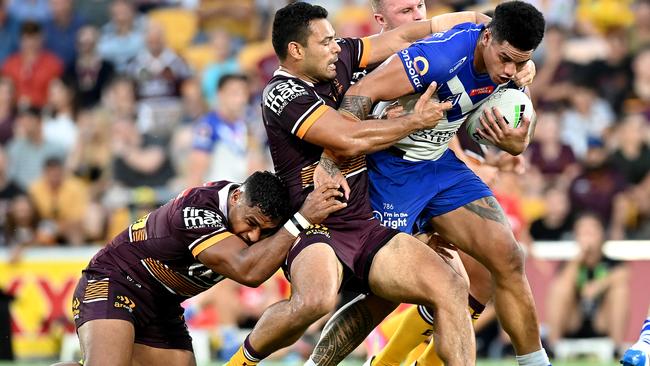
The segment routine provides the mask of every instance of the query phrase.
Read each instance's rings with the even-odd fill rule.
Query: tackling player
[[[347,208],[325,221],[319,239],[302,238],[291,250],[286,264],[292,287],[291,298],[270,307],[261,318],[236,355],[229,361],[229,365],[253,365],[276,350],[295,342],[308,326],[334,309],[340,286],[356,287],[360,291],[370,291],[392,302],[412,302],[435,308],[438,316],[437,330],[446,337],[437,339],[440,355],[448,365],[473,365],[475,358],[471,325],[465,306],[467,293],[465,283],[442,259],[423,243],[412,237],[381,226],[372,216],[368,195],[368,181],[364,154],[383,149],[413,132],[436,125],[449,104],[430,102],[431,89],[417,102],[413,114],[390,120],[356,122],[339,114],[336,110],[344,94],[355,78],[367,65],[383,61],[395,51],[433,31],[447,29],[460,21],[476,21],[476,13],[449,14],[428,22],[415,22],[378,36],[363,39],[346,38],[337,40],[324,8],[298,2],[279,9],[275,16],[272,41],[281,66],[264,90],[263,101],[263,115],[276,171],[289,186],[293,205],[298,205],[313,187],[313,173],[324,148],[352,157],[342,170],[349,180],[351,189]],[[374,322],[364,314],[355,314],[346,325],[357,334],[356,327],[367,327]],[[345,351],[348,345],[330,344]],[[409,268],[422,268],[414,272]]]
[[[83,356],[82,364],[87,366],[110,365],[195,365],[191,341],[183,316],[181,302],[211,287],[225,278],[250,286],[258,286],[276,272],[299,233],[299,226],[307,227],[306,222],[318,224],[330,214],[347,206],[334,199],[342,195],[335,185],[323,186],[311,193],[297,213],[291,218],[287,189],[277,176],[267,172],[256,172],[242,184],[220,181],[185,190],[175,199],[137,220],[95,255],[83,273],[73,295],[72,309]],[[283,228],[277,229],[280,224],[288,219]]]
[[[487,186],[448,149],[448,143],[468,115],[486,98],[500,88],[514,87],[512,80],[520,68],[524,66],[543,37],[544,17],[531,5],[515,0],[497,6],[493,20],[488,26],[465,24],[417,42],[362,79],[349,90],[342,103],[343,108],[363,120],[368,115],[374,102],[393,99],[422,90],[435,81],[439,86],[437,93],[439,100],[450,101],[455,105],[447,112],[445,120],[432,129],[414,133],[391,148],[369,156],[369,174],[371,178],[371,198],[379,216],[401,219],[392,223],[407,230],[429,231],[433,229],[487,267],[492,274],[497,311],[504,328],[511,336],[521,365],[550,365],[540,342],[538,324],[532,295],[523,270],[523,252],[515,240],[503,212]],[[483,116],[481,135],[503,150],[515,155],[521,153],[528,144],[531,122],[525,118],[520,128],[510,128],[500,115],[490,111]],[[336,169],[327,172],[334,177]]]

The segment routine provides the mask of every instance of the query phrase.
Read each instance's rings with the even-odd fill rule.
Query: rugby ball
[[[528,96],[523,92],[517,89],[505,88],[496,91],[490,96],[472,112],[468,115],[465,123],[465,127],[469,136],[479,144],[492,145],[490,141],[482,137],[477,130],[482,128],[480,117],[483,113],[484,108],[490,109],[495,106],[500,112],[509,126],[516,128],[520,125],[524,116],[534,122],[535,114],[532,103]],[[532,136],[532,128],[528,133]]]

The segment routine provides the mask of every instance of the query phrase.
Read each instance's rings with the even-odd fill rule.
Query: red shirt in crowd
[[[47,101],[48,88],[50,81],[60,76],[63,71],[63,65],[56,55],[49,52],[44,51],[39,54],[36,60],[32,65],[28,65],[20,53],[16,53],[10,56],[2,66],[2,75],[9,77],[13,82],[16,87],[17,99],[20,103],[27,103],[41,108]]]

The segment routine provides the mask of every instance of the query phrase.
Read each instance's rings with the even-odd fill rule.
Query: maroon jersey
[[[329,108],[337,109],[343,96],[354,80],[360,76],[367,63],[365,39],[344,38],[336,40],[341,48],[336,64],[337,76],[333,81],[314,84],[300,79],[281,69],[276,71],[263,92],[262,113],[276,173],[280,176],[289,189],[292,209],[297,210],[313,187],[313,173],[323,151],[322,147],[303,141],[305,134],[318,118]],[[351,190],[348,206],[344,209],[330,215],[324,224],[334,230],[347,228],[352,220],[372,218],[372,210],[369,203],[368,184],[365,156],[359,156],[350,160],[341,166],[341,170],[346,177]]]
[[[118,268],[130,279],[156,293],[162,288],[171,295],[187,298],[202,292],[223,279],[222,275],[215,273],[196,259],[202,251],[233,235],[229,230],[227,205],[229,192],[239,185],[230,182],[220,181],[185,190],[177,198],[139,219],[118,235],[104,248],[94,256],[89,265],[89,269]]]

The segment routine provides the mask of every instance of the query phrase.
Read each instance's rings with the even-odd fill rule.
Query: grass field
[[[589,360],[583,361],[561,362],[554,362],[553,366],[613,366],[620,365],[616,362],[606,363],[598,363],[597,361]],[[501,360],[503,361],[495,360],[489,361],[479,361],[477,366],[516,366],[516,362],[512,360]],[[21,362],[17,361],[15,362],[0,362],[0,366],[43,366],[50,365],[50,362]],[[261,366],[298,366],[303,364],[301,363],[292,363],[270,362],[263,362]],[[344,362],[342,366],[361,366],[361,362]],[[212,363],[208,366],[220,366],[220,363]]]

